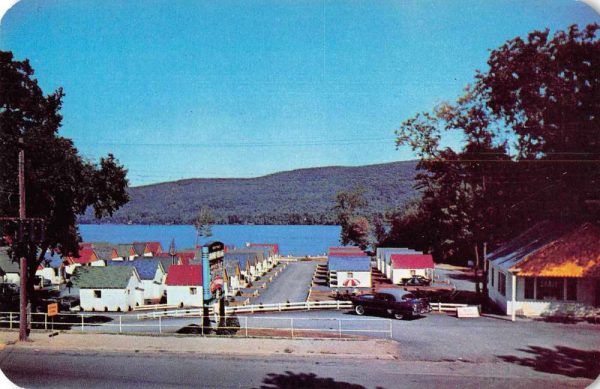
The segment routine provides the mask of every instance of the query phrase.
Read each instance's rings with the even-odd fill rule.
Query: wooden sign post
[[[58,315],[58,303],[52,303],[47,305],[47,315],[48,317],[52,317],[52,322],[51,326],[52,332],[54,329],[54,316]]]

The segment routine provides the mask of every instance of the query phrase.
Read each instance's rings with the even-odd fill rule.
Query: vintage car
[[[402,279],[402,283],[403,285],[412,286],[428,286],[431,284],[431,280],[422,276],[419,275],[408,278],[406,278]]]
[[[390,315],[397,319],[407,319],[425,314],[431,311],[430,305],[426,299],[417,298],[409,292],[401,289],[380,289],[372,294],[366,294],[355,296],[351,298],[354,310],[357,315],[363,315],[368,312]]]

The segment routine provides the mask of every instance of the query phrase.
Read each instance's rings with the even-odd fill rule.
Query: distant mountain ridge
[[[276,173],[254,178],[196,178],[129,188],[130,202],[111,217],[97,221],[90,212],[79,220],[83,223],[186,224],[190,224],[203,204],[210,207],[217,224],[335,224],[335,216],[332,210],[335,194],[340,191],[363,187],[369,204],[368,214],[382,213],[389,209],[397,208],[418,195],[413,186],[417,161],[402,161],[381,164],[353,167],[334,166],[301,169]]]

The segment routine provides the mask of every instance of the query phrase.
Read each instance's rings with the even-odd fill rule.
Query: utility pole
[[[28,337],[27,329],[28,325],[27,306],[27,275],[28,271],[27,264],[27,260],[26,256],[21,256],[20,261],[20,309],[19,332],[19,341],[26,341]],[[25,165],[24,145],[23,138],[19,138],[18,172],[19,188],[19,228],[21,237],[24,235],[23,232],[26,216],[26,200],[24,163]]]

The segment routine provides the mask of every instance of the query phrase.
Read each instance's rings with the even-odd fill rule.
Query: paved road
[[[459,270],[451,270],[436,268],[434,273],[443,280],[445,279],[449,281],[454,284],[457,290],[470,291],[474,292],[476,290],[474,281],[471,276]]]
[[[253,304],[263,303],[264,304],[292,302],[301,302],[306,301],[311,283],[312,276],[316,266],[316,262],[290,262],[287,267],[280,275],[276,277],[266,290],[264,290],[258,298],[253,301]]]
[[[320,311],[272,313],[244,316],[240,315],[238,319],[242,329],[247,319],[249,327],[272,328],[289,328],[293,319],[295,329],[315,329],[337,333],[340,323],[343,333],[388,338],[391,325],[393,339],[399,341],[402,359],[417,361],[461,361],[465,363],[493,363],[504,362],[514,366],[526,366],[533,370],[558,372],[558,376],[592,378],[600,373],[600,326],[585,323],[573,324],[550,323],[530,320],[520,320],[514,323],[504,319],[489,317],[460,319],[442,314],[430,314],[425,317],[407,321],[390,320],[384,317],[364,317],[371,320],[358,320],[357,316],[347,311]],[[136,321],[133,316],[123,319],[123,332],[146,332],[158,334],[158,320]],[[161,320],[162,333],[175,332],[191,324],[200,325],[200,318],[175,318]],[[118,324],[113,321],[111,327],[96,328],[106,333],[109,329],[118,332]],[[85,332],[95,329],[85,326]]]
[[[260,357],[229,357],[177,354],[101,353],[65,352],[61,353],[18,349],[0,351],[0,369],[18,386],[32,388],[137,388],[199,387],[206,388],[309,388],[331,389],[388,388],[480,388],[584,387],[590,384],[591,380],[572,379],[504,364],[471,364],[467,363],[390,361],[324,358],[320,357],[301,358],[292,356]]]

